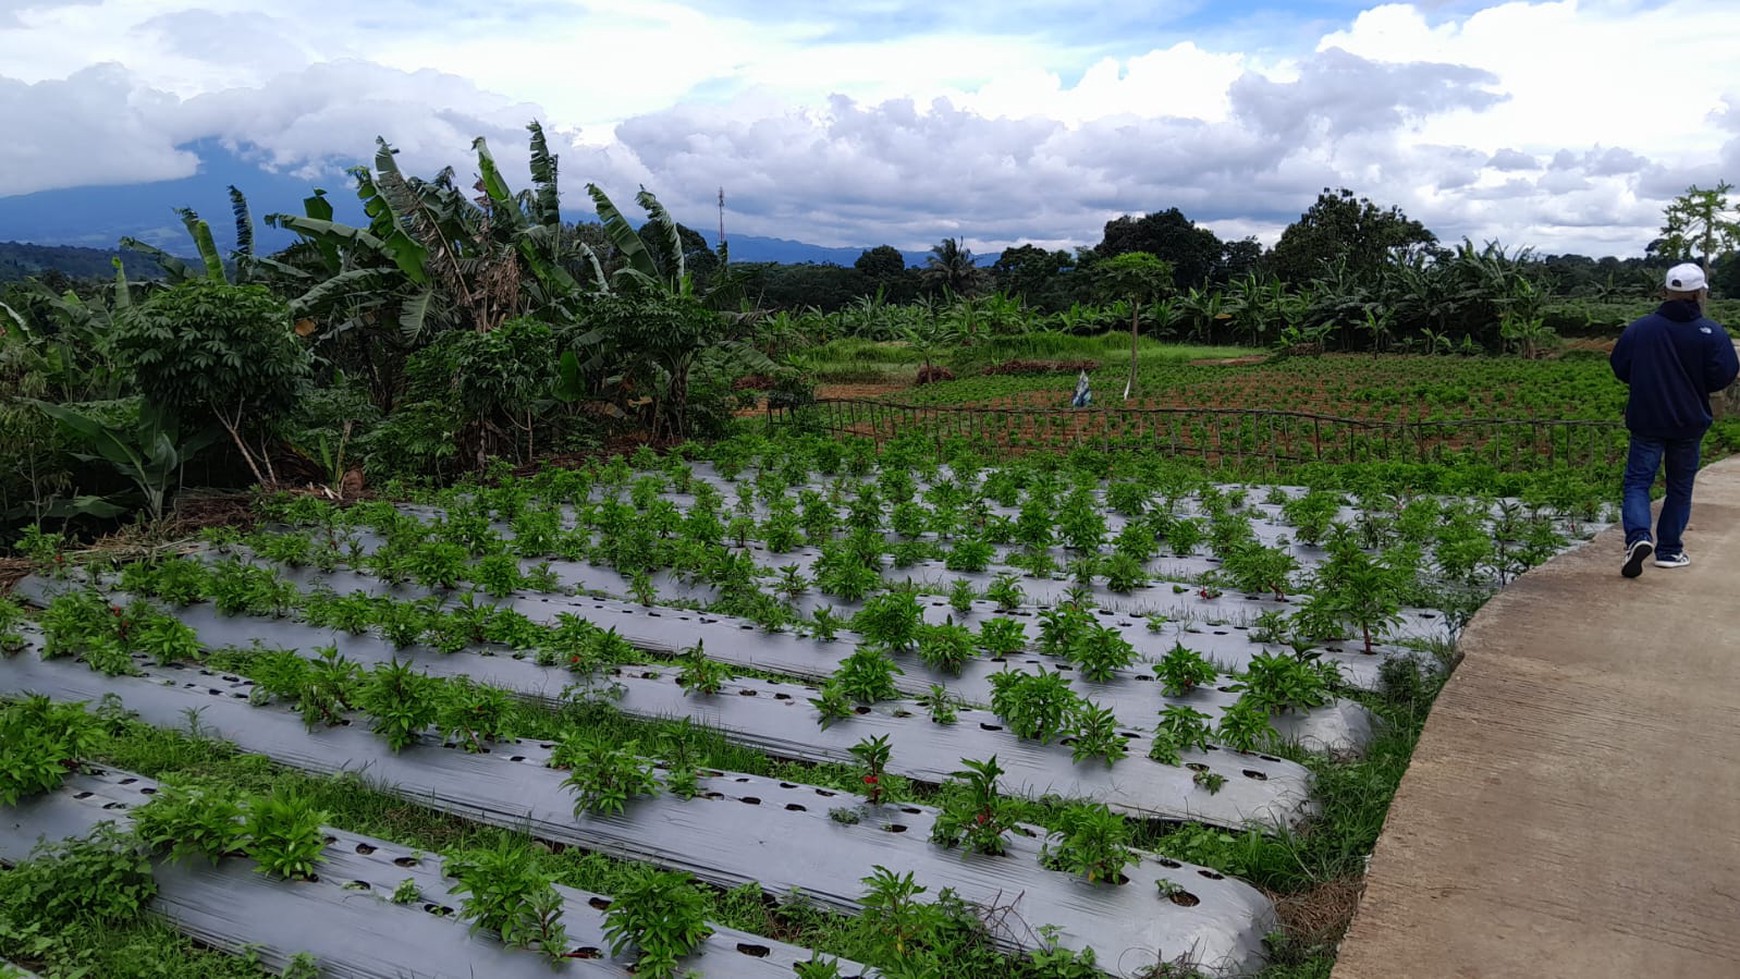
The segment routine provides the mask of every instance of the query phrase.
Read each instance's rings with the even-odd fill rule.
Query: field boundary
[[[768,406],[768,430],[793,430],[825,435],[866,437],[880,443],[915,432],[930,433],[939,443],[955,439],[991,444],[1014,453],[1075,448],[1103,450],[1140,449],[1201,458],[1210,464],[1271,471],[1308,463],[1486,463],[1501,471],[1523,471],[1549,467],[1581,468],[1616,465],[1624,459],[1627,441],[1623,423],[1593,420],[1467,419],[1417,421],[1376,421],[1284,410],[1169,407],[1038,408],[964,405],[923,405],[857,398],[827,398],[796,406]]]

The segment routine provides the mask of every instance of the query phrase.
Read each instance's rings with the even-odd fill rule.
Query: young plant
[[[538,868],[533,850],[527,844],[503,836],[495,847],[452,855],[444,861],[444,872],[457,880],[451,891],[463,895],[460,914],[473,921],[474,926],[495,934],[505,945],[538,950],[555,962],[567,954],[566,932],[560,921],[564,903],[551,878]]]
[[[966,615],[971,613],[973,602],[979,598],[979,593],[970,580],[965,578],[956,578],[951,586],[948,598],[951,608],[958,614]]]
[[[469,677],[462,676],[445,681],[436,699],[436,723],[444,737],[456,741],[468,751],[483,751],[485,741],[495,741],[506,735],[506,727],[514,709],[513,697],[501,689],[474,683]]]
[[[1024,624],[1013,619],[999,618],[991,618],[982,623],[976,641],[977,645],[993,658],[1002,658],[1017,654],[1026,649],[1027,639]]]
[[[921,660],[931,667],[957,676],[963,665],[975,657],[976,651],[973,633],[963,626],[955,625],[952,618],[944,625],[921,625],[918,635],[918,654]]]
[[[1068,647],[1068,658],[1080,667],[1085,678],[1095,682],[1110,682],[1118,671],[1136,660],[1136,651],[1116,628],[1088,621],[1075,634]]]
[[[727,664],[709,659],[705,655],[703,642],[698,640],[696,645],[687,651],[682,658],[682,667],[678,674],[677,681],[687,692],[711,697],[719,692],[724,683],[734,678]]]
[[[932,841],[951,847],[964,845],[974,852],[990,855],[1002,854],[1005,850],[1005,838],[1012,824],[1009,804],[999,793],[998,781],[1004,773],[994,755],[983,761],[962,758],[962,769],[952,773],[954,791],[943,805],[933,825]]]
[[[957,722],[956,700],[942,684],[932,684],[927,693],[920,697],[918,702],[927,710],[933,723],[949,725]]]
[[[862,781],[865,786],[866,802],[872,806],[880,805],[884,791],[885,769],[891,753],[887,735],[878,735],[860,741],[849,749],[850,753],[859,760],[863,767]]]
[[[922,609],[914,592],[902,589],[885,593],[869,599],[852,620],[852,628],[863,636],[866,642],[883,646],[895,652],[909,651],[917,641],[923,621]]]
[[[97,721],[79,705],[56,705],[45,696],[31,695],[18,700],[0,701],[0,806],[10,807],[29,797],[55,789],[95,749],[99,733]]]
[[[995,602],[1000,611],[1008,612],[1017,609],[1027,600],[1027,596],[1021,586],[1017,575],[1004,573],[996,576],[986,591],[985,597]]]
[[[852,699],[844,693],[838,682],[830,681],[822,686],[817,697],[809,698],[809,703],[817,709],[819,726],[824,730],[837,721],[852,716],[854,712]]]
[[[1192,779],[1194,784],[1204,789],[1212,795],[1217,794],[1226,783],[1226,777],[1222,774],[1205,770],[1195,772]]]
[[[995,553],[995,548],[990,542],[979,537],[969,536],[962,536],[957,538],[944,557],[945,568],[955,572],[984,572]]]
[[[249,799],[244,808],[243,832],[246,840],[244,850],[258,865],[259,872],[291,879],[314,880],[316,866],[325,861],[325,835],[323,827],[327,814],[315,808],[312,800],[294,794],[281,786],[268,796],[255,796]]]
[[[215,864],[222,857],[240,849],[244,839],[243,807],[233,794],[214,787],[165,783],[147,804],[131,811],[133,823],[137,835],[157,853],[167,853],[171,860],[178,861],[194,856],[202,856]]]
[[[653,765],[637,753],[638,742],[614,743],[604,735],[593,733],[578,733],[563,742],[551,759],[552,765],[569,768],[570,773],[563,784],[577,795],[574,810],[577,817],[586,814],[621,814],[632,798],[657,792],[658,784],[653,774]]]
[[[817,607],[812,611],[809,625],[812,633],[817,640],[824,642],[831,642],[835,640],[838,632],[842,625],[842,619],[835,614],[832,606],[822,605]]]
[[[1161,684],[1164,695],[1171,697],[1186,696],[1199,686],[1213,685],[1219,675],[1213,664],[1199,653],[1185,647],[1180,643],[1176,643],[1155,667],[1154,672]]]
[[[1129,554],[1121,551],[1113,554],[1102,561],[1099,569],[1105,576],[1108,589],[1117,594],[1128,594],[1142,588],[1146,587],[1149,582],[1146,571],[1140,560]]]
[[[898,697],[898,691],[892,677],[905,674],[884,652],[864,645],[846,658],[832,676],[829,685],[837,688],[838,692],[849,700],[861,704],[871,704]]]
[[[1048,743],[1063,733],[1065,723],[1081,702],[1062,672],[1048,673],[1042,669],[1036,673],[1006,670],[993,674],[990,679],[993,688],[991,706],[1017,736]]]
[[[357,689],[356,704],[372,718],[372,729],[385,739],[390,749],[396,753],[417,740],[418,736],[436,722],[439,712],[438,691],[433,680],[414,671],[411,666],[395,659],[389,664],[378,664]]]
[[[1254,752],[1266,746],[1277,737],[1270,723],[1268,712],[1247,696],[1241,698],[1223,712],[1214,734],[1216,740],[1227,747],[1243,753]]]
[[[1335,686],[1341,681],[1338,664],[1312,656],[1261,653],[1252,658],[1241,680],[1232,689],[1244,691],[1243,700],[1250,700],[1253,705],[1267,713],[1310,709],[1324,705],[1332,699]]]
[[[695,950],[712,933],[705,920],[707,900],[687,874],[660,871],[641,864],[615,890],[614,899],[606,911],[604,933],[614,955],[620,955],[632,948],[639,952],[634,968],[635,974],[650,979],[670,979],[677,974],[680,960]]]
[[[1122,868],[1135,861],[1136,857],[1129,847],[1130,832],[1125,820],[1103,804],[1089,802],[1069,806],[1060,814],[1057,832],[1048,840],[1041,854],[1041,863],[1052,869],[1078,874],[1091,883],[1125,883]]]
[[[1119,723],[1111,709],[1099,707],[1090,702],[1083,702],[1074,713],[1072,739],[1072,761],[1078,763],[1087,759],[1098,758],[1104,760],[1108,767],[1128,754],[1128,739],[1119,732]]]
[[[1204,750],[1208,744],[1210,729],[1207,722],[1210,715],[1183,705],[1168,705],[1160,711],[1160,721],[1157,727],[1157,734],[1164,736],[1171,742],[1181,748]]]

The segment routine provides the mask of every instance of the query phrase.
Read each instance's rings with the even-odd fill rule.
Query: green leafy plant
[[[1084,702],[1075,711],[1073,721],[1072,760],[1078,763],[1086,759],[1097,758],[1104,760],[1109,767],[1128,754],[1128,739],[1118,731],[1118,720],[1110,709],[1097,706],[1090,702]]]
[[[1224,710],[1215,731],[1215,739],[1227,747],[1240,752],[1249,753],[1266,746],[1277,736],[1270,723],[1268,712],[1247,697],[1241,697],[1238,701]]]
[[[927,693],[920,697],[919,702],[927,711],[933,723],[945,725],[956,723],[957,719],[956,700],[942,684],[932,684]]]
[[[540,870],[530,845],[504,836],[493,847],[452,854],[444,860],[444,872],[456,880],[452,892],[463,895],[460,914],[472,920],[475,926],[497,935],[505,945],[537,949],[555,962],[567,953],[565,928],[559,923],[564,904],[550,877]]]
[[[1194,784],[1205,789],[1212,795],[1217,794],[1226,783],[1226,777],[1222,774],[1205,770],[1195,772],[1192,779]]]
[[[314,879],[316,866],[325,861],[325,836],[323,827],[327,814],[315,808],[313,801],[280,786],[269,795],[251,797],[244,806],[244,851],[257,862],[259,872],[292,879]]]
[[[570,773],[563,784],[576,794],[575,814],[621,814],[633,798],[654,793],[658,787],[652,763],[639,755],[637,742],[615,743],[603,734],[579,732],[563,742],[552,756],[551,765],[568,768]]]
[[[999,610],[1006,612],[1015,610],[1025,603],[1027,596],[1021,585],[1018,576],[1012,574],[1004,573],[996,576],[991,585],[986,589],[985,597],[996,603]]]
[[[896,652],[910,650],[918,639],[923,622],[922,611],[915,593],[907,590],[897,590],[870,598],[852,620],[852,628],[863,636],[866,642],[881,645]]]
[[[962,769],[952,772],[952,778],[958,781],[942,806],[933,825],[932,841],[951,847],[964,845],[975,852],[992,855],[1005,852],[1005,838],[1012,824],[1009,804],[999,793],[998,781],[1004,772],[994,755],[984,761],[962,759]]]
[[[863,646],[843,660],[827,685],[836,687],[839,693],[851,701],[861,704],[871,704],[896,698],[899,694],[892,677],[905,674],[888,656],[879,649]]]
[[[1040,858],[1047,867],[1080,875],[1091,883],[1124,883],[1123,868],[1137,859],[1129,847],[1130,832],[1125,820],[1100,803],[1078,803],[1065,809],[1059,816],[1056,833],[1047,841]]]
[[[865,786],[866,802],[874,807],[881,803],[885,788],[884,779],[886,766],[890,757],[891,749],[886,735],[879,735],[859,741],[848,750],[863,766],[862,782]]]
[[[1067,649],[1068,657],[1080,667],[1084,677],[1095,682],[1108,682],[1115,678],[1117,672],[1136,660],[1136,651],[1117,629],[1088,621],[1073,637]]]
[[[852,699],[844,692],[838,682],[830,681],[822,686],[817,697],[809,698],[808,702],[817,709],[819,726],[824,730],[837,721],[852,716],[854,712]]]
[[[445,737],[457,741],[469,751],[482,751],[485,741],[496,741],[505,736],[515,707],[512,697],[501,689],[473,682],[469,677],[462,676],[445,681],[436,700],[436,723]]]
[[[407,905],[421,901],[423,896],[419,887],[414,879],[406,878],[397,885],[390,896],[391,903],[398,905]]]
[[[708,659],[705,654],[703,642],[697,641],[696,645],[687,651],[682,658],[682,667],[677,676],[677,683],[690,693],[705,696],[717,695],[724,683],[734,678],[727,664]]]
[[[1214,666],[1202,654],[1187,648],[1181,643],[1176,643],[1155,667],[1154,672],[1161,683],[1165,696],[1176,697],[1187,695],[1199,686],[1213,685],[1219,675]]]
[[[356,705],[370,715],[374,731],[385,739],[391,750],[397,752],[416,741],[419,735],[435,723],[439,712],[438,693],[434,682],[424,674],[416,673],[408,663],[402,663],[395,658],[390,664],[378,664],[357,688]]]
[[[956,613],[964,615],[970,614],[973,604],[979,597],[979,593],[971,581],[965,578],[956,578],[952,584],[948,596],[948,601],[950,606]]]
[[[1306,710],[1324,705],[1332,699],[1334,688],[1341,682],[1338,664],[1312,656],[1261,653],[1252,657],[1242,678],[1232,688],[1243,692],[1243,698],[1265,713],[1295,710]]]
[[[973,659],[976,654],[974,635],[968,628],[954,624],[952,618],[943,625],[922,625],[918,632],[918,654],[921,660],[933,668],[952,674],[958,674],[965,663]]]
[[[168,502],[175,491],[183,465],[217,440],[216,433],[210,430],[184,438],[178,418],[160,406],[148,403],[138,406],[135,413],[123,423],[111,420],[106,413],[88,412],[69,406],[24,399],[55,421],[70,438],[91,451],[73,454],[82,461],[104,463],[135,486],[137,497],[81,498],[79,509],[98,517],[117,517],[133,506],[140,506],[153,525],[161,522]]]
[[[203,656],[204,651],[197,634],[193,629],[171,616],[153,613],[135,630],[134,643],[137,650],[153,657],[159,665],[181,662],[199,661]]]
[[[1017,654],[1026,649],[1027,638],[1024,624],[1013,619],[1001,618],[991,618],[982,623],[976,641],[978,647],[994,658],[1002,658]]]
[[[122,831],[111,821],[98,824],[87,840],[44,841],[33,848],[28,859],[17,864],[0,877],[0,926],[10,942],[49,944],[53,937],[84,922],[109,928],[136,920],[158,891],[146,847],[132,834]]]
[[[636,949],[635,974],[653,979],[668,979],[676,975],[681,959],[695,950],[712,933],[705,920],[707,900],[687,874],[660,871],[643,865],[636,867],[616,888],[613,901],[605,913],[604,933],[614,956]]]
[[[95,749],[99,735],[98,722],[78,705],[56,705],[45,696],[34,695],[15,700],[0,701],[0,805],[12,806],[31,796],[54,789]]]
[[[1210,731],[1208,724],[1209,715],[1188,706],[1171,704],[1161,710],[1157,732],[1181,748],[1203,750],[1207,747]]]
[[[1047,672],[1042,669],[1035,673],[1005,670],[990,676],[993,691],[991,701],[992,710],[1000,716],[1017,736],[1048,743],[1064,732],[1065,724],[1082,702],[1061,672]]]
[[[172,860],[180,860],[201,855],[215,864],[221,857],[239,851],[246,836],[243,822],[244,808],[234,795],[216,786],[165,783],[147,804],[132,811],[134,828],[140,839],[157,852],[167,852]]]

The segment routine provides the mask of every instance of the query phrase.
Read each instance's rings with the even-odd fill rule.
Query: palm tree
[[[919,271],[920,279],[935,292],[947,292],[959,296],[967,296],[975,292],[982,277],[981,270],[975,265],[972,252],[966,248],[960,239],[948,238],[933,247],[925,265]]]

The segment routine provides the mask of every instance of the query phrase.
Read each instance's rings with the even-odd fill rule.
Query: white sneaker
[[[1647,540],[1640,540],[1630,545],[1626,553],[1626,559],[1622,567],[1622,575],[1627,578],[1636,578],[1641,574],[1643,563],[1653,554],[1653,544]]]
[[[1654,562],[1657,567],[1666,568],[1679,568],[1688,566],[1691,562],[1688,555],[1683,552],[1673,555],[1657,555]]]

